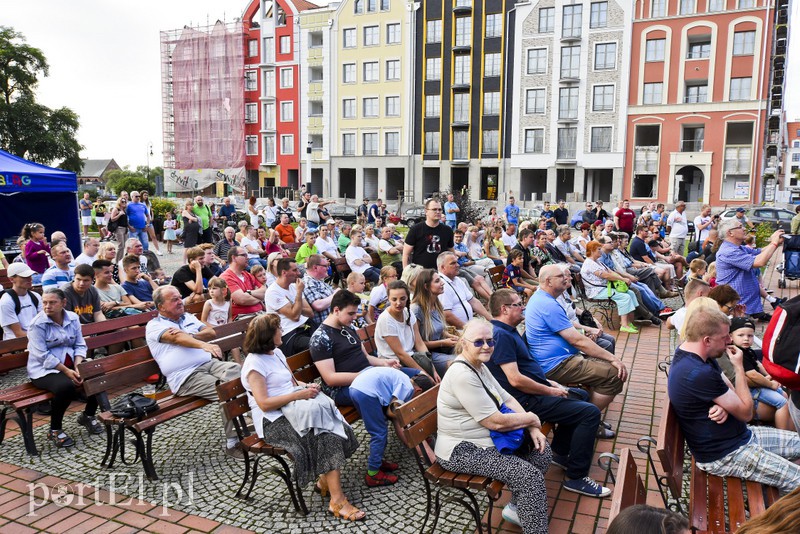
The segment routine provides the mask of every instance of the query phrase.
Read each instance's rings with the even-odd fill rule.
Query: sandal
[[[345,500],[339,503],[335,503],[331,502],[329,508],[329,512],[333,514],[336,518],[340,518],[349,521],[363,521],[366,517],[366,513],[359,509],[353,506],[345,499]],[[342,513],[342,509],[349,504],[353,509],[350,513],[346,514]]]
[[[57,448],[70,448],[75,444],[73,439],[69,437],[66,433],[61,430],[50,430],[48,434],[48,439],[52,441]]]
[[[324,497],[328,494],[328,487],[327,480],[322,476],[320,476],[314,487],[314,491]]]

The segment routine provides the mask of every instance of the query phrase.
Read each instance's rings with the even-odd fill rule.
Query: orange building
[[[762,182],[765,166],[765,138],[772,111],[770,95],[774,10],[768,0],[644,0],[636,5],[633,23],[624,184],[622,196],[637,201],[654,200],[670,203],[680,200],[716,205],[758,202],[763,199]]]

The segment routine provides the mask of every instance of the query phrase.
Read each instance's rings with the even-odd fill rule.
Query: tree
[[[49,165],[58,160],[62,161],[61,168],[75,172],[83,170],[80,152],[83,148],[76,139],[79,122],[77,114],[65,107],[53,110],[36,102],[35,89],[40,75],[48,76],[49,66],[42,51],[25,43],[23,35],[7,27],[0,26],[0,148],[17,156],[36,162]]]
[[[123,169],[110,171],[107,176],[106,181],[106,187],[118,195],[121,191],[142,190],[147,190],[152,194],[155,189],[155,181],[147,178],[143,170],[131,171],[127,166]]]

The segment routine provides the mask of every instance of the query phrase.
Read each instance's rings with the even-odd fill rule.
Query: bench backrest
[[[312,361],[310,351],[306,350],[293,355],[287,358],[287,365],[290,370],[298,381],[307,382],[311,382],[321,377],[320,373]]]
[[[376,323],[370,323],[365,327],[358,329],[357,332],[360,340],[364,346],[365,350],[370,354],[375,354],[377,349],[375,342],[375,337]]]
[[[500,288],[505,270],[505,268],[502,264],[488,269],[487,272],[490,278],[492,284],[495,289]]]
[[[641,477],[639,476],[637,466],[629,448],[623,448],[620,454],[620,459],[612,500],[608,523],[610,524],[620,511],[630,506],[638,504],[646,504],[647,496]]]
[[[586,293],[584,283],[582,277],[580,273],[572,272],[573,281],[573,285],[577,291],[580,298],[584,300],[588,300],[589,298]]]
[[[233,422],[240,440],[250,434],[243,416],[250,411],[247,395],[240,377],[230,381],[217,384],[216,389],[223,412],[226,417]]]
[[[345,257],[341,257],[334,259],[334,267],[336,272],[343,278],[347,276],[352,271]]]
[[[678,421],[677,414],[668,399],[666,399],[660,423],[657,444],[657,452],[667,479],[667,483],[674,498],[680,498],[682,491],[682,487],[684,456],[684,437]]]
[[[390,405],[388,416],[396,420],[400,427],[398,434],[401,440],[408,448],[413,449],[424,458],[426,456],[420,446],[425,440],[436,432],[438,427],[437,416],[437,403],[439,384],[404,403],[395,402]]]

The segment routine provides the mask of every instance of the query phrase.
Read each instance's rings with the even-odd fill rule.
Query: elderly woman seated
[[[552,453],[542,432],[539,417],[527,411],[499,385],[484,363],[490,361],[494,345],[492,324],[480,319],[473,319],[465,325],[464,332],[456,347],[457,356],[442,380],[437,402],[438,420],[438,434],[435,451],[438,462],[446,470],[489,477],[505,482],[512,493],[512,503],[503,510],[503,517],[520,525],[525,534],[548,533],[547,497],[544,476],[552,458]],[[507,432],[523,429],[525,442],[516,454],[499,451],[491,431]]]
[[[636,335],[639,331],[631,323],[634,311],[639,304],[633,292],[629,291],[621,291],[613,286],[613,282],[627,282],[623,276],[607,267],[599,261],[602,251],[602,244],[597,241],[592,241],[586,246],[587,256],[581,268],[581,275],[583,279],[586,295],[590,298],[602,298],[608,296],[614,301],[617,307],[621,322],[620,331]],[[608,286],[608,282],[612,282],[612,287]]]

